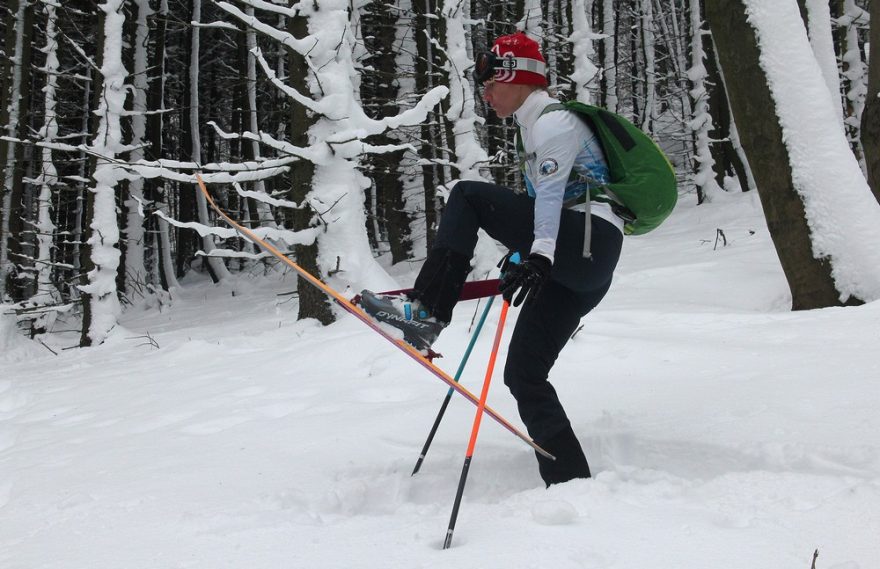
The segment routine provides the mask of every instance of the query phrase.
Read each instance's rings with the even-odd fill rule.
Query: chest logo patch
[[[540,175],[544,176],[548,176],[553,174],[558,171],[558,163],[553,159],[547,159],[542,161],[539,167],[539,171]]]

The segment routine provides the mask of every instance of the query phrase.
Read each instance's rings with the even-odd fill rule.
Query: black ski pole
[[[451,387],[447,393],[438,413],[413,470],[411,475],[415,475],[419,471],[453,395],[454,391]],[[488,300],[467,348],[463,356],[454,378],[457,383],[461,376],[490,310],[494,300],[494,296],[488,298]]]

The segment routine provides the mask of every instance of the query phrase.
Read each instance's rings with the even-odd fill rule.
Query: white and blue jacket
[[[534,222],[534,240],[530,251],[554,260],[562,207],[584,211],[583,200],[577,200],[587,192],[603,186],[609,182],[609,169],[598,138],[585,121],[574,112],[560,111],[543,113],[547,106],[560,103],[542,89],[531,93],[513,115],[519,130],[517,146],[520,151],[526,190],[535,199]],[[591,214],[606,220],[623,232],[624,221],[614,214],[608,202],[591,200],[590,205]]]

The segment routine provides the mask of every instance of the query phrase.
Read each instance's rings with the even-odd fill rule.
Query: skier
[[[425,351],[449,322],[468,272],[480,228],[524,259],[520,264],[505,263],[500,289],[505,300],[522,307],[510,341],[503,379],[517,402],[520,415],[534,441],[557,458],[554,462],[536,453],[540,474],[547,486],[591,475],[587,460],[548,376],[558,355],[579,324],[580,319],[596,307],[608,291],[621,250],[624,222],[599,189],[608,182],[608,167],[602,148],[591,127],[575,113],[567,111],[545,112],[548,106],[559,102],[547,92],[546,63],[537,43],[522,32],[497,38],[490,51],[478,55],[474,75],[486,101],[500,118],[513,116],[519,129],[517,144],[526,190],[518,193],[491,183],[460,181],[452,189],[432,247],[416,279],[411,296],[405,304],[365,290],[361,293],[363,309],[374,318],[403,330],[406,341]],[[590,199],[591,228],[585,236],[586,199]]]

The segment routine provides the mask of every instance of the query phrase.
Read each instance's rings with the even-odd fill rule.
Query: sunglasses
[[[478,85],[492,78],[496,70],[501,69],[516,69],[516,60],[512,58],[499,58],[495,53],[486,51],[478,54],[475,61],[474,73],[474,77]]]

